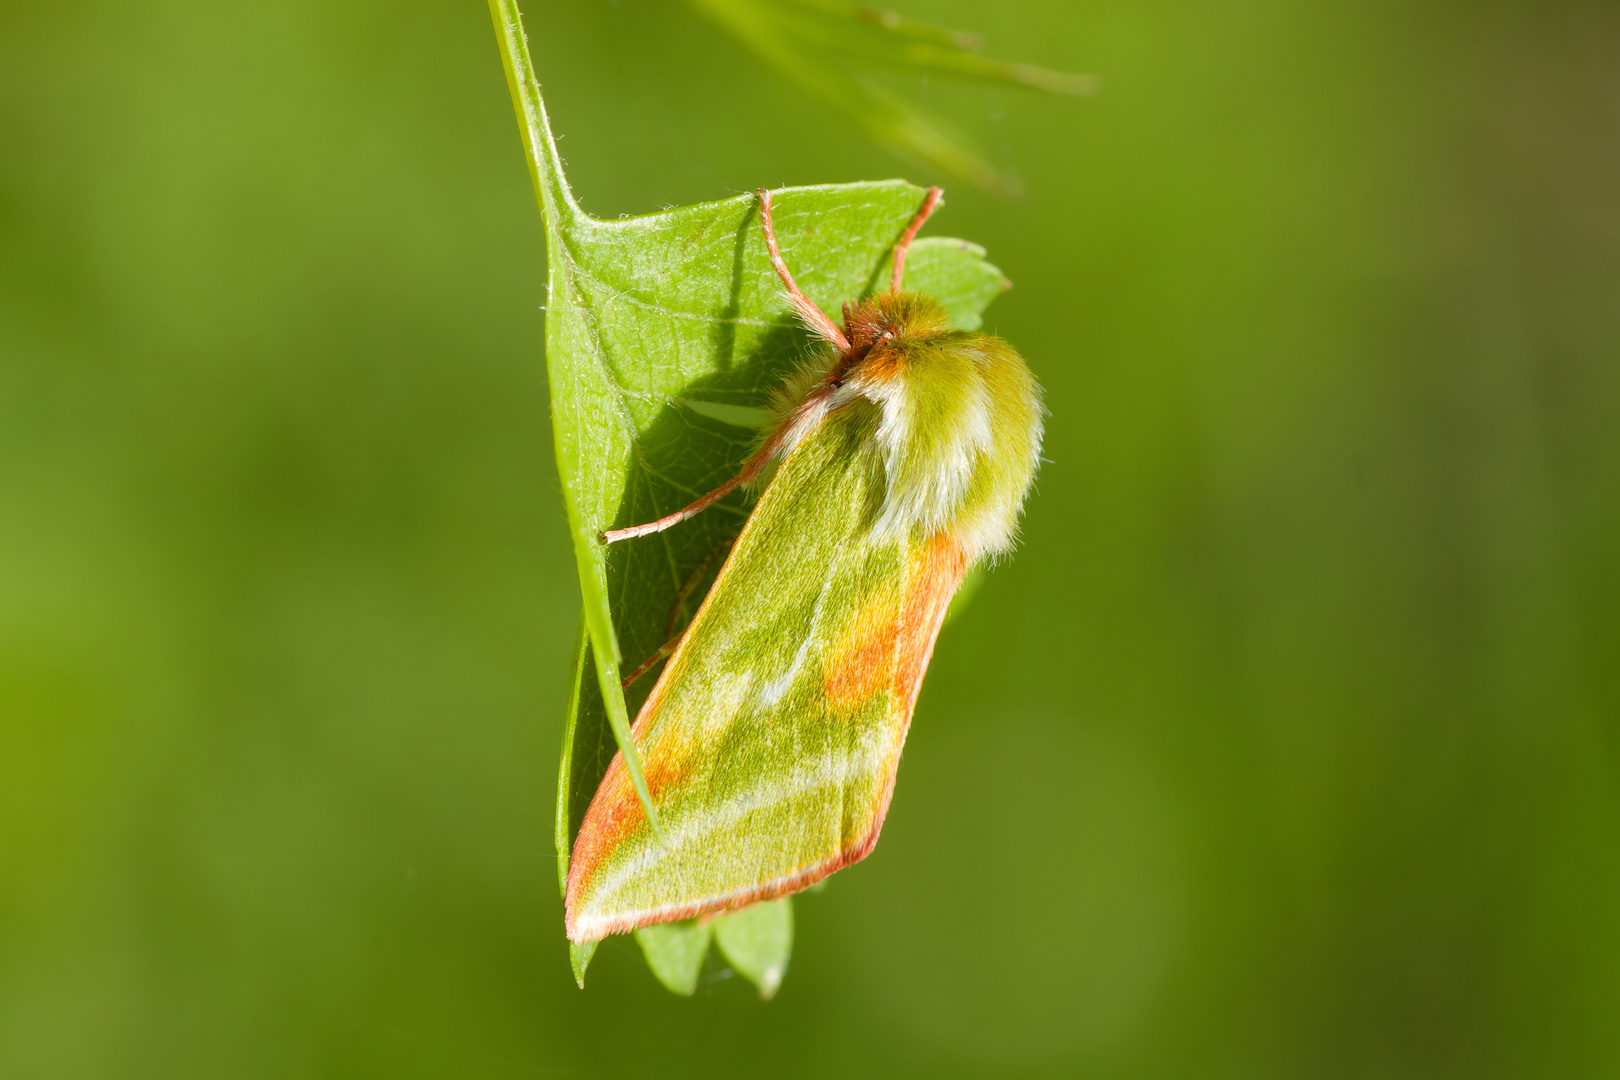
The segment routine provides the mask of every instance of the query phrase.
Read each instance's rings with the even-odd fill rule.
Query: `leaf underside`
[[[763,1000],[769,1000],[779,988],[791,955],[793,928],[791,898],[767,902],[727,915],[645,927],[634,932],[647,964],[657,979],[672,992],[688,997],[696,991],[712,940],[735,971],[753,983]]]
[[[716,920],[714,924],[715,942],[732,966],[757,987],[762,999],[769,1000],[776,992],[786,971],[791,952],[793,929],[791,899],[785,898],[772,902],[761,903]]]
[[[649,968],[658,980],[673,993],[690,996],[696,989],[712,936],[712,922],[695,919],[682,922],[657,925],[642,928],[634,932]]]

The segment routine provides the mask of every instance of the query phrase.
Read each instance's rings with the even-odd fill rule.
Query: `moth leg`
[[[668,658],[672,654],[683,636],[684,632],[668,640],[657,650],[621,680],[621,689],[627,689],[653,667],[660,662]]]
[[[660,532],[694,516],[731,492],[752,477],[746,464],[744,471],[682,509],[651,522],[614,530],[604,530],[599,535],[604,544]]]
[[[598,535],[604,544],[660,532],[696,515],[739,487],[752,481],[762,472],[780,448],[795,418],[791,415],[745,463],[737,475],[682,509],[651,522],[614,530],[605,530]],[[817,399],[813,393],[807,404]]]
[[[907,252],[917,233],[941,202],[943,191],[940,187],[930,187],[927,192],[924,203],[895,246],[891,286],[891,293],[897,293],[901,291]]]
[[[767,189],[758,189],[757,194],[760,201],[760,216],[771,262],[783,284],[794,307],[809,328],[843,352],[849,351],[850,345],[842,330],[798,288],[780,253],[775,234],[772,217],[772,197]]]
[[[760,189],[757,193],[760,203],[760,216],[770,259],[796,310],[809,328],[838,349],[844,358],[746,462],[739,474],[682,509],[652,522],[599,533],[603,543],[610,543],[660,532],[696,515],[739,487],[750,482],[762,472],[796,425],[817,422],[827,396],[837,387],[837,379],[850,361],[851,347],[842,330],[798,288],[781,255],[775,234],[772,213],[772,196],[768,190]],[[903,263],[904,248],[939,200],[940,189],[932,188],[923,210],[912,223],[897,249],[897,254]]]
[[[737,538],[739,532],[731,531],[725,535],[713,546],[700,563],[688,577],[679,590],[666,625],[665,634],[667,638],[676,638],[675,631],[683,609],[697,587],[712,568],[717,560],[727,553]]]
[[[676,632],[683,609],[693,593],[712,568],[717,559],[730,549],[738,534],[732,532],[717,542],[683,584],[678,592],[665,629],[666,642],[621,680],[621,688],[626,689],[658,663],[668,658],[673,652],[684,635],[684,627],[680,633]]]

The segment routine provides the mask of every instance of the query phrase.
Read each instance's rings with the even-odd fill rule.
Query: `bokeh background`
[[[1051,431],[1023,547],[941,639],[877,854],[797,903],[798,948],[782,993],[767,1006],[717,968],[691,1000],[663,992],[624,939],[601,949],[582,993],[568,974],[549,822],[577,596],[550,450],[542,360],[544,250],[488,14],[476,0],[93,0],[0,8],[0,1073],[8,1077],[627,1076],[1598,1077],[1620,1069],[1620,9],[1604,3],[1429,0],[906,0],[906,14],[984,32],[998,55],[1103,75],[1104,93],[1086,102],[901,79],[896,85],[974,132],[1028,192],[1009,204],[956,185],[931,230],[980,241],[1015,283],[988,321],[1023,350],[1047,388]],[[934,176],[867,141],[690,10],[669,0],[551,0],[528,5],[530,38],[576,193],[608,217],[786,183]]]

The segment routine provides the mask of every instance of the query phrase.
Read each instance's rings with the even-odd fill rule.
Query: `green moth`
[[[840,326],[799,290],[777,246],[768,191],[758,192],[765,243],[789,304],[817,340],[816,352],[776,394],[762,441],[736,477],[684,509],[651,523],[602,534],[605,542],[625,542],[678,525],[741,486],[758,499],[692,622],[651,660],[669,659],[631,729],[659,824],[649,821],[621,754],[614,757],[582,821],[572,851],[566,893],[567,936],[578,944],[652,925],[737,909],[798,891],[871,853],[885,817],[915,701],[949,602],[970,566],[1010,551],[1039,455],[1042,433],[1040,390],[1015,349],[994,335],[948,328],[945,310],[932,297],[902,290],[907,248],[941,198],[933,187],[894,248],[890,290],[843,307]]]

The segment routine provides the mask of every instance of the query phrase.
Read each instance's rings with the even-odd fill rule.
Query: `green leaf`
[[[600,942],[576,943],[570,942],[570,963],[577,985],[583,990],[585,979],[585,972]]]
[[[664,986],[674,993],[690,996],[695,990],[712,934],[712,923],[701,920],[691,920],[683,922],[640,928],[635,933],[649,968]]]
[[[733,476],[759,436],[753,426],[771,390],[806,356],[812,342],[790,313],[767,257],[753,195],[614,221],[595,220],[579,209],[563,178],[514,0],[489,0],[545,226],[549,273],[546,353],[557,460],[583,601],[560,769],[555,838],[564,888],[573,835],[616,749],[624,752],[638,795],[653,817],[639,759],[629,738],[629,717],[655,682],[656,669],[623,694],[620,674],[657,650],[703,597],[702,581],[679,613],[672,611],[684,584],[740,526],[748,510],[741,492],[664,534],[607,547],[598,540],[602,530],[648,521],[679,508]],[[829,313],[885,284],[892,246],[923,201],[924,190],[901,180],[784,190],[776,197],[775,222],[784,256],[805,292]],[[921,238],[910,248],[906,286],[938,297],[958,328],[978,328],[986,305],[1008,285],[980,248],[959,239]],[[581,979],[590,953],[575,951],[576,975]]]
[[[734,969],[754,983],[762,999],[768,1000],[775,994],[785,974],[792,949],[793,927],[791,899],[784,898],[777,901],[760,903],[715,920],[713,924],[716,943]]]
[[[1076,96],[1096,93],[1095,77],[1058,72],[1028,64],[999,61],[979,54],[984,45],[980,36],[909,20],[894,12],[836,0],[687,0],[697,10],[719,25],[787,80],[839,112],[871,138],[912,159],[1005,198],[1018,194],[1017,179],[989,163],[970,137],[944,120],[876,83],[871,73],[883,68]]]

